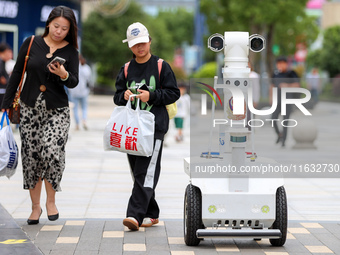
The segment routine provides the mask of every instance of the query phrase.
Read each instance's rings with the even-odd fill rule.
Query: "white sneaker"
[[[151,226],[159,223],[159,219],[158,218],[156,219],[150,218],[148,217],[143,219],[143,223],[142,223],[141,227],[151,227]]]
[[[134,218],[132,217],[128,217],[129,218],[125,218],[123,221],[123,225],[127,227],[131,230],[139,230],[139,225],[138,221]]]

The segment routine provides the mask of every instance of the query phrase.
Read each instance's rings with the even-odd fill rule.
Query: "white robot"
[[[249,76],[248,57],[249,49],[255,52],[261,52],[265,47],[265,39],[261,36],[256,34],[249,37],[248,32],[225,32],[224,36],[216,33],[208,38],[208,47],[215,52],[224,50],[224,67],[222,71],[223,77],[222,82],[218,83],[218,77],[214,76],[214,89],[223,90],[224,104],[224,125],[219,125],[220,140],[225,138],[225,146],[219,146],[220,150],[217,156],[212,153],[210,144],[207,153],[184,159],[185,172],[190,176],[190,182],[186,189],[184,203],[184,235],[185,243],[190,246],[197,246],[203,238],[250,238],[256,240],[263,238],[269,238],[271,244],[275,246],[283,246],[286,240],[287,230],[287,202],[285,190],[283,186],[283,178],[252,178],[252,175],[246,172],[238,171],[244,166],[258,166],[265,163],[275,165],[276,161],[265,158],[257,157],[253,148],[251,153],[246,152],[247,139],[254,134],[248,128],[238,124],[245,123],[247,119],[247,102],[248,88],[252,85]],[[201,178],[194,174],[198,166],[212,166],[228,169],[216,178]],[[210,141],[213,142],[212,131],[217,122],[214,118],[216,104],[212,103],[212,116],[210,128]]]

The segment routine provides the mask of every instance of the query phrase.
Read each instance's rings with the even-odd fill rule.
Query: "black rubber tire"
[[[184,238],[186,245],[191,246],[197,246],[202,239],[197,238],[196,233],[198,229],[204,228],[202,221],[202,201],[201,192],[199,188],[190,184],[189,184],[186,189],[185,193],[184,204]]]
[[[282,237],[278,239],[269,239],[270,243],[274,246],[282,246],[285,244],[287,235],[288,215],[287,199],[285,190],[283,186],[281,186],[277,189],[276,194],[276,218],[271,228],[272,229],[278,229],[282,232]]]

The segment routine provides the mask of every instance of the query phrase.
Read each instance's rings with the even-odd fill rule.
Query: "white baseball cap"
[[[147,29],[144,25],[139,22],[138,22],[131,24],[128,28],[126,33],[127,37],[128,38],[122,41],[123,43],[128,42],[128,44],[129,48],[130,48],[139,43],[146,43],[150,41],[149,38],[149,34]]]

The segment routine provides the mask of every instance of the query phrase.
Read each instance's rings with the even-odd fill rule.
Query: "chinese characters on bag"
[[[110,134],[110,145],[114,147],[121,148],[122,134],[124,133],[126,136],[124,145],[126,150],[137,151],[137,138],[138,128],[126,127],[123,125],[119,128],[116,127],[116,123],[114,123],[112,128],[112,132]]]

